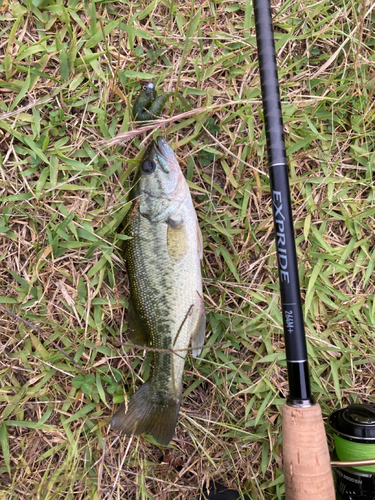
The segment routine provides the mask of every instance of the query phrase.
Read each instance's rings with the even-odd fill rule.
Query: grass
[[[276,500],[284,497],[281,455],[280,411],[288,391],[279,299],[252,2],[227,0],[176,3],[162,0],[128,2],[37,0],[0,2],[0,305],[28,321],[29,325],[1,310],[0,412],[0,499],[194,499],[210,477],[256,500]],[[371,2],[291,0],[273,6],[300,275],[313,389],[325,416],[338,407],[353,402],[374,402],[375,322],[374,145],[375,141],[374,6]],[[149,373],[149,357],[127,341],[126,315],[128,284],[123,260],[121,222],[129,207],[127,197],[132,172],[148,137],[131,120],[129,103],[138,93],[142,83],[152,80],[164,91],[178,90],[188,100],[193,112],[187,111],[179,100],[166,106],[164,117],[183,116],[159,126],[178,155],[192,191],[204,239],[204,290],[208,320],[206,346],[199,360],[187,359],[181,412],[174,440],[168,448],[157,447],[150,437],[120,438],[107,428],[113,410]]]

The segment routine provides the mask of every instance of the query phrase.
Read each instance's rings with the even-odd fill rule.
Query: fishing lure
[[[163,108],[168,97],[172,93],[166,92],[158,96],[156,92],[155,85],[151,82],[147,83],[149,84],[143,86],[142,90],[134,102],[133,107],[133,114],[135,121],[145,121],[154,120],[158,118],[161,114]]]

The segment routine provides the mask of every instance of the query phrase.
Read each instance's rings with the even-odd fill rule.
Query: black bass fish
[[[133,205],[127,220],[127,234],[133,238],[126,241],[126,264],[130,282],[131,297],[129,301],[128,322],[130,339],[137,344],[154,347],[152,376],[130,399],[127,406],[123,405],[112,418],[111,425],[114,429],[128,435],[150,433],[159,444],[167,445],[173,437],[180,406],[182,391],[182,377],[187,350],[191,342],[194,357],[199,355],[204,341],[206,322],[202,290],[201,263],[203,254],[201,233],[188,186],[175,155],[164,138],[159,137],[145,151],[132,193]]]

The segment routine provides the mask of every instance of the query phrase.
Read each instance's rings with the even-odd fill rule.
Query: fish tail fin
[[[158,443],[166,447],[173,437],[179,411],[181,398],[167,398],[154,390],[152,382],[148,381],[140,387],[129,400],[127,412],[124,404],[113,416],[110,424],[113,429],[126,435],[137,435],[147,433],[151,434]]]

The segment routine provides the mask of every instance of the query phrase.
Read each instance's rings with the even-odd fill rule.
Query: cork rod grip
[[[305,408],[295,408],[284,404],[282,417],[283,443],[283,465],[285,480],[286,500],[335,500],[335,494],[325,430],[320,407],[318,404]]]

